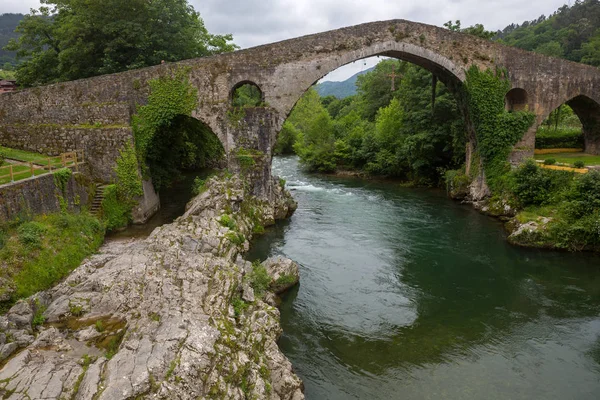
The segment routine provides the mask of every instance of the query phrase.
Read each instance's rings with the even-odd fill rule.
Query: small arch
[[[152,137],[147,149],[146,162],[155,187],[158,192],[163,188],[171,186],[173,182],[180,178],[183,171],[197,171],[208,168],[217,169],[223,166],[225,151],[222,143],[209,126],[199,119],[185,115],[177,115],[166,124],[159,127]]]
[[[231,97],[231,102],[234,107],[260,107],[264,102],[264,97],[263,93],[260,88],[257,84],[251,81],[243,81],[236,84],[232,89],[230,97]]]
[[[527,109],[528,103],[528,94],[526,90],[519,88],[513,88],[506,94],[505,99],[505,106],[506,110],[510,112],[517,111],[523,111]]]

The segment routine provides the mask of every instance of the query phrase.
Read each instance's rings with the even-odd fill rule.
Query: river
[[[301,268],[301,285],[284,298],[281,311],[284,333],[279,344],[304,382],[308,400],[335,399],[600,399],[600,257],[588,254],[572,254],[522,249],[508,245],[501,223],[476,212],[471,206],[458,204],[437,190],[404,188],[394,183],[309,175],[302,172],[295,157],[275,158],[272,172],[284,178],[300,206],[292,218],[271,228],[253,243],[249,259],[261,259],[280,254],[298,261]]]

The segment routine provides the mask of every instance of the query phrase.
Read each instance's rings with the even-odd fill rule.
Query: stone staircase
[[[90,213],[95,216],[99,216],[102,210],[102,203],[104,199],[105,195],[105,189],[108,185],[98,184],[97,183],[95,194],[90,207]]]

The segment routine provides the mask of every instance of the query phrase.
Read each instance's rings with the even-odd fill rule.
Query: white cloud
[[[189,0],[196,10],[200,12],[209,31],[213,33],[232,33],[237,44],[245,48],[300,36],[372,21],[394,19],[406,19],[440,26],[449,20],[461,20],[463,28],[480,22],[489,30],[501,29],[510,24],[535,19],[542,14],[549,15],[564,4],[566,0],[530,0],[526,2],[519,0],[431,0],[419,2],[390,0]],[[30,8],[39,8],[39,0],[1,0],[0,13],[11,12],[28,12]],[[344,79],[361,70],[362,66],[355,63],[354,68],[347,67],[348,73],[334,74],[334,79]]]

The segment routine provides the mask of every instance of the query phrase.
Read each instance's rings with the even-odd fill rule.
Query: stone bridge
[[[536,128],[555,108],[566,102],[572,107],[583,122],[587,152],[600,153],[600,71],[596,68],[529,52],[437,27],[403,20],[393,20],[364,24],[298,38],[221,55],[184,61],[116,74],[57,84],[0,95],[0,144],[7,146],[53,154],[82,148],[87,155],[89,172],[96,180],[109,181],[114,177],[113,167],[120,148],[133,138],[130,122],[137,106],[146,103],[149,92],[148,81],[161,76],[172,75],[184,68],[192,84],[199,89],[199,105],[192,115],[209,127],[220,139],[228,156],[230,168],[236,169],[235,154],[240,147],[258,150],[264,155],[258,175],[264,178],[270,174],[271,153],[282,124],[304,92],[326,74],[344,65],[363,58],[379,55],[398,58],[418,65],[430,71],[452,90],[458,89],[465,79],[465,71],[473,64],[483,69],[501,67],[507,69],[512,88],[506,96],[507,107],[511,109],[527,108],[537,115],[536,123],[515,148],[511,157],[514,162],[533,154]],[[232,107],[232,95],[235,89],[245,83],[252,83],[260,88],[265,106],[246,109],[242,122],[232,123],[229,112]],[[268,197],[267,185],[257,185],[257,192]]]

